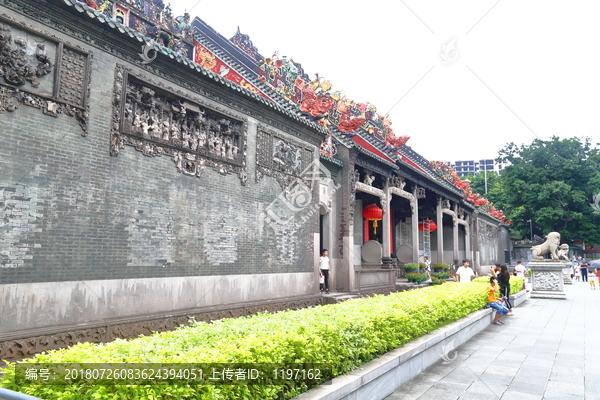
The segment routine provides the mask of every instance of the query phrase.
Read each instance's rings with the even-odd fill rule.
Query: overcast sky
[[[279,2],[259,0],[173,0],[172,7],[177,16],[187,9],[193,18],[197,16],[227,38],[231,38],[239,26],[242,33],[248,34],[262,55],[266,57],[278,51],[300,63],[312,79],[317,72],[331,82],[334,90],[343,90],[353,101],[375,103],[380,114],[390,113],[396,135],[410,135],[408,145],[429,160],[456,160],[492,158],[509,142],[530,144],[535,138],[587,136],[600,143],[600,51],[598,47],[600,36],[600,4],[597,0],[575,1],[555,1],[480,0],[458,1],[374,0],[358,3],[333,0],[304,0],[296,2]]]

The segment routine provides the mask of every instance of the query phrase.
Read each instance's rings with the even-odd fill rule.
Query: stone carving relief
[[[251,305],[234,308],[233,307],[207,311],[193,310],[185,314],[166,315],[159,318],[154,317],[139,321],[133,321],[125,319],[102,325],[91,325],[52,334],[42,335],[34,331],[30,333],[23,332],[23,338],[2,340],[0,335],[0,359],[10,361],[17,361],[45,351],[69,347],[77,343],[87,342],[94,343],[108,342],[120,338],[127,339],[175,329],[180,326],[187,326],[192,320],[209,322],[225,318],[233,318],[251,315],[261,312],[276,312],[285,310],[312,307],[323,304],[322,296],[290,300],[273,303]]]
[[[443,199],[442,202],[442,209],[446,209],[450,210],[451,209],[451,205],[450,200],[446,199]]]
[[[259,127],[257,137],[257,166],[256,181],[260,181],[264,175],[276,178],[282,189],[284,189],[292,183],[297,177],[301,177],[305,169],[309,167],[315,156],[314,149],[307,145],[303,145],[290,139],[284,138],[273,131],[264,127]]]
[[[157,83],[148,83],[148,79],[132,75],[123,66],[117,65],[113,105],[113,123],[110,154],[115,157],[125,145],[130,145],[147,156],[171,156],[178,172],[199,177],[207,165],[223,175],[237,173],[243,185],[247,179],[245,164],[247,131],[246,123],[200,105],[201,101],[192,101],[164,89]]]
[[[356,168],[350,175],[350,205],[353,206],[356,204],[356,199],[355,195],[356,191],[356,186],[357,182],[360,182],[360,174],[359,172]]]
[[[39,109],[46,115],[57,117],[62,114],[76,118],[83,131],[82,136],[87,135],[89,107],[87,103],[90,87],[89,73],[92,54],[70,45],[57,38],[23,25],[16,26],[17,22],[2,14],[0,18],[0,113],[13,112],[23,105]],[[59,83],[55,85],[55,75]]]
[[[364,183],[369,186],[373,186],[372,185],[375,180],[375,176],[371,170],[365,169],[364,172]]]
[[[37,43],[35,50],[28,49],[30,43],[25,37],[17,36],[13,38],[11,32],[11,27],[0,23],[0,73],[6,82],[12,85],[21,86],[28,82],[35,88],[39,87],[41,78],[53,71],[54,66],[46,51],[46,45],[43,43]]]
[[[60,98],[76,106],[83,107],[85,100],[85,82],[82,78],[86,73],[86,66],[87,62],[86,57],[84,54],[73,51],[67,48],[64,48],[61,57],[61,72],[59,80],[59,88],[58,92]]]
[[[481,240],[493,240],[497,239],[498,235],[498,231],[497,227],[486,223],[480,220],[478,222],[478,233],[480,237]]]
[[[405,178],[400,176],[394,175],[390,180],[390,185],[393,187],[399,188],[400,190],[404,190],[404,188],[406,185]]]
[[[393,186],[389,189],[392,195],[397,195],[408,200],[410,205],[411,211],[413,213],[415,213],[417,209],[416,205],[417,201],[415,197],[414,197],[412,193],[405,191],[397,187]]]
[[[563,279],[558,272],[540,272],[534,271],[534,276],[533,278],[534,286],[533,290],[551,290],[556,291],[561,289],[560,285],[560,281]]]

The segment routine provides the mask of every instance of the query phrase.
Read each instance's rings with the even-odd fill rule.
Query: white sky
[[[342,90],[355,101],[375,104],[380,114],[390,113],[396,135],[411,135],[408,145],[428,159],[453,161],[496,157],[499,149],[509,142],[530,144],[535,138],[587,136],[600,143],[600,53],[598,46],[600,35],[600,4],[597,0],[571,1],[464,0],[460,1],[373,0],[355,3],[336,0],[304,0],[296,2],[277,2],[261,0],[173,0],[172,5],[175,16],[191,9],[191,17],[199,17],[228,39],[234,35],[239,24],[242,33],[248,34],[262,55],[266,57],[278,51],[300,63],[312,79],[315,72],[331,81],[334,90]],[[449,52],[450,63],[443,64],[442,47],[455,38],[456,51]]]

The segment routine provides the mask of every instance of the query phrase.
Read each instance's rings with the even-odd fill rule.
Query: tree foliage
[[[530,218],[532,221],[533,233],[542,236],[552,231],[558,231],[564,241],[582,240],[588,244],[600,244],[600,213],[595,213],[593,208],[594,196],[600,192],[600,148],[593,146],[589,137],[582,140],[578,138],[562,139],[555,137],[548,141],[536,139],[529,145],[516,146],[513,142],[500,151],[498,161],[510,164],[501,172],[499,187],[492,183],[492,190],[488,189],[488,198],[492,201],[496,201],[513,223],[514,230],[520,233],[522,238],[530,235]]]
[[[506,203],[505,205],[503,187],[500,175],[494,171],[483,172],[483,171],[473,175],[468,175],[463,178],[463,180],[470,180],[470,187],[473,193],[477,193],[486,198],[498,209],[505,211]]]

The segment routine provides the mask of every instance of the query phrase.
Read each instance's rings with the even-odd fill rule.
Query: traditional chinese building
[[[389,119],[378,114],[375,106],[346,99],[323,78],[309,79],[299,63],[276,56],[264,58],[246,35],[238,31],[229,41],[196,17],[174,15],[161,0],[0,0],[0,118],[3,136],[0,151],[0,296],[4,308],[0,322],[0,359],[13,359],[80,341],[104,341],[172,328],[194,317],[207,320],[256,312],[321,304],[316,260],[321,247],[330,249],[334,288],[344,292],[389,291],[395,288],[396,272],[390,265],[417,261],[428,254],[434,262],[450,263],[469,257],[478,266],[501,260],[510,243],[502,215],[473,193],[443,165],[429,162],[405,144],[408,138],[394,135]]]

